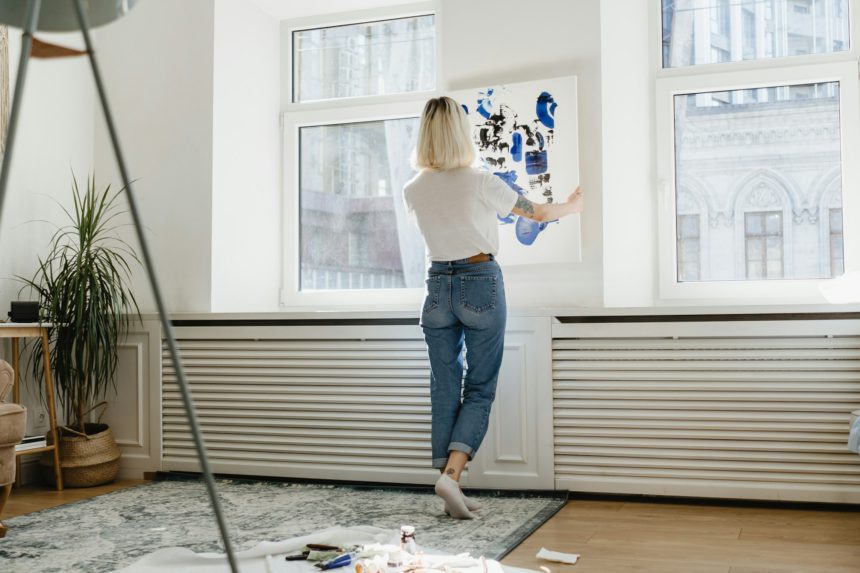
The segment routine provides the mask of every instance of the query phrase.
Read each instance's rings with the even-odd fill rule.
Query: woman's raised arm
[[[574,213],[580,213],[583,209],[583,194],[581,188],[577,187],[564,203],[535,203],[523,196],[520,196],[512,210],[514,214],[539,222],[553,221]]]

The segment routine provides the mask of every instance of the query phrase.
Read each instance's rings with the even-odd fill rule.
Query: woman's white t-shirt
[[[519,195],[499,178],[492,174],[469,167],[445,170],[434,170],[424,169],[405,185],[403,194],[407,212],[414,217],[425,241],[428,258],[432,261],[444,261],[459,260],[481,253],[497,255],[499,249],[498,216],[505,217],[511,213]]]

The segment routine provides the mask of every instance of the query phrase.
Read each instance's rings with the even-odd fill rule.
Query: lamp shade
[[[73,0],[42,0],[37,30],[42,31],[54,32],[75,31],[80,29]],[[86,13],[91,27],[98,27],[109,23],[125,15],[136,4],[137,0],[82,0],[82,4]],[[25,17],[27,12],[28,0],[0,0],[0,23],[19,28],[24,27]]]

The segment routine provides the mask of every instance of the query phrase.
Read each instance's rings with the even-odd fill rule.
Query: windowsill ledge
[[[546,318],[575,317],[656,317],[689,316],[693,322],[698,314],[712,321],[715,316],[726,315],[728,320],[759,315],[771,315],[775,318],[786,317],[819,318],[857,318],[851,315],[860,314],[860,304],[809,304],[801,305],[666,306],[638,307],[593,307],[511,308],[508,313],[510,317]],[[171,317],[179,326],[202,322],[232,323],[236,322],[251,323],[325,321],[392,321],[409,323],[418,319],[418,312],[414,310],[360,310],[334,309],[330,310],[307,310],[260,312],[173,313]],[[144,314],[145,319],[158,319],[156,314]]]

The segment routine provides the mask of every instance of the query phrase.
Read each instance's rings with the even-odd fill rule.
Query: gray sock
[[[437,481],[435,485],[435,493],[445,501],[446,511],[450,516],[456,519],[473,519],[475,516],[471,513],[466,505],[458,483],[446,475],[442,475]]]
[[[465,504],[470,511],[474,511],[482,509],[482,504],[473,498],[467,497],[464,493],[463,497]],[[462,489],[461,492],[462,494]]]
[[[476,500],[472,498],[468,497],[464,494],[463,495],[461,489],[461,493],[463,496],[464,502],[468,510],[472,512],[482,509],[482,504]],[[450,515],[450,512],[448,508],[447,501],[445,507],[445,512]]]

